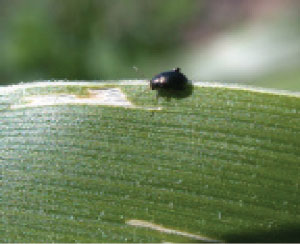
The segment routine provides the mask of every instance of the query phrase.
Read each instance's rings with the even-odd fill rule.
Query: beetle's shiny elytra
[[[150,81],[150,88],[153,90],[183,90],[187,87],[188,83],[188,80],[185,75],[180,72],[180,68],[176,68],[170,71],[163,72],[153,77]]]

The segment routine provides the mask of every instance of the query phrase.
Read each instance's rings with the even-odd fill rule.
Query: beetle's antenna
[[[140,75],[141,75],[144,80],[148,81],[150,80],[146,79],[145,75],[143,74],[145,73],[140,72],[140,70],[135,66],[133,66],[133,69]]]
[[[138,74],[142,76],[142,79],[143,77],[146,81],[146,78],[144,74],[145,73],[143,73],[135,66],[133,66],[133,68]]]
[[[136,71],[136,73],[142,76],[144,80],[148,80],[144,77],[146,76],[142,73],[140,71],[136,66],[131,67]],[[144,90],[144,92],[145,92],[145,91]],[[141,95],[141,94],[140,93],[140,95]]]
[[[136,66],[133,66],[133,68],[138,74],[143,75],[141,76],[145,79],[143,80],[151,81],[147,79],[146,78],[144,74],[143,72],[142,74]],[[158,100],[157,98],[157,94],[156,96],[156,104]],[[152,115],[151,116],[155,115],[154,114],[154,113],[152,110]],[[141,92],[138,96],[142,95],[142,94]],[[142,92],[144,92],[148,91],[146,90],[144,91]]]

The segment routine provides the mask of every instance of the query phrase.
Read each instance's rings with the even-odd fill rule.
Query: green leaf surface
[[[231,242],[261,242],[268,241],[299,242],[300,207],[299,181],[300,171],[300,98],[220,88],[195,87],[192,95],[183,99],[155,99],[155,93],[144,86],[126,86],[117,84],[113,87],[120,87],[130,101],[138,107],[161,107],[160,112],[133,108],[87,105],[66,105],[46,106],[12,109],[11,105],[23,103],[26,96],[64,93],[85,96],[90,85],[44,88],[29,88],[0,96],[1,223],[0,242],[192,242],[196,240],[183,236],[159,232],[148,228],[130,226],[125,222],[132,219],[148,221],[171,229]],[[105,87],[96,84],[94,88]]]

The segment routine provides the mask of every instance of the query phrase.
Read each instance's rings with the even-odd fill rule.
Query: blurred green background
[[[161,71],[179,66],[190,79],[202,81],[239,82],[260,86],[300,91],[300,23],[299,18],[300,0],[163,0],[55,0],[0,0],[0,85],[39,80],[59,79],[82,80],[123,79],[143,78],[142,72],[147,79]],[[131,67],[136,65],[141,72],[137,74]]]

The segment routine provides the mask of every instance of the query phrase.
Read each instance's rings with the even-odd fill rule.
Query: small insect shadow
[[[181,90],[162,89],[158,89],[157,92],[157,98],[158,98],[162,97],[168,99],[166,100],[170,100],[172,98],[177,99],[181,99],[186,98],[192,95],[194,91],[194,87],[193,84],[189,83],[190,84],[187,84],[185,88]]]
[[[251,243],[299,243],[300,241],[300,227],[299,223],[294,223],[296,224],[290,224],[286,225],[266,231],[267,230],[259,230],[250,232],[240,233],[239,234],[235,233],[228,234],[227,236],[224,236],[224,238],[227,242],[236,243],[246,243],[244,242]]]

